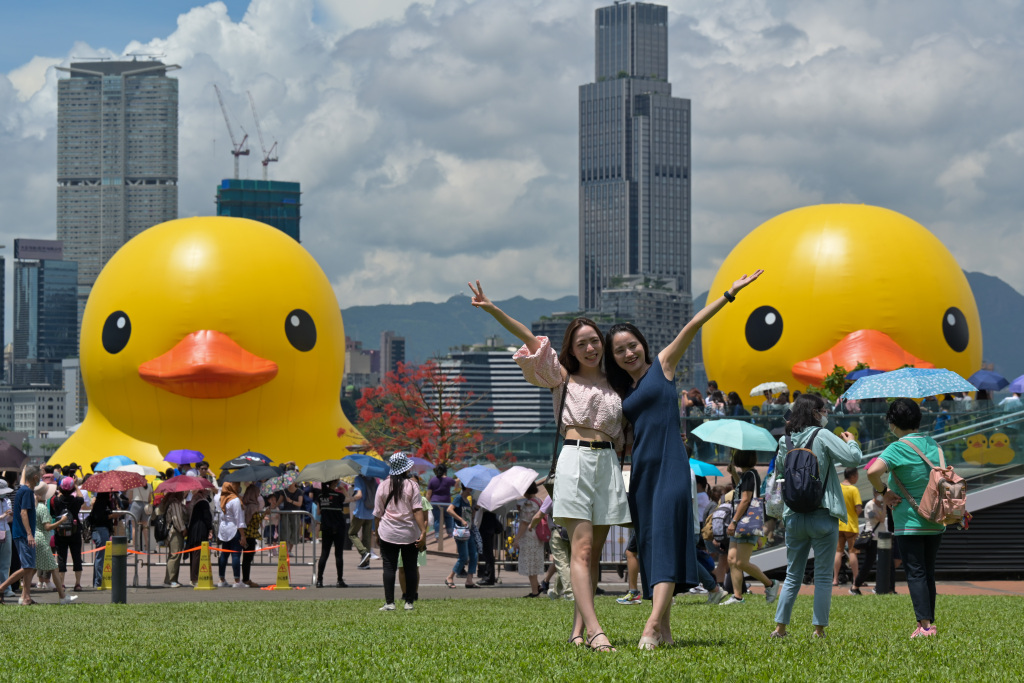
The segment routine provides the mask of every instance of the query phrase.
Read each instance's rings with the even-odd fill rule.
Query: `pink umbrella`
[[[491,479],[480,495],[478,503],[480,507],[492,511],[508,503],[523,497],[530,484],[534,483],[539,477],[538,473],[532,469],[520,466],[514,466]]]
[[[141,475],[131,472],[113,470],[90,475],[80,488],[95,493],[108,492],[120,492],[129,490],[134,488],[145,487],[147,483],[145,478]]]
[[[409,459],[413,462],[412,470],[417,476],[433,470],[434,464],[426,459],[414,456]]]
[[[156,493],[167,493],[193,491],[204,489],[215,490],[217,488],[204,477],[184,475],[179,475],[162,482],[155,490]]]

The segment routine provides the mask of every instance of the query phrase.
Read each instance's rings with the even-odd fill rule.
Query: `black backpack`
[[[154,538],[157,542],[163,542],[167,540],[168,536],[168,524],[165,513],[154,517],[152,525]]]
[[[805,448],[795,448],[790,435],[786,435],[787,452],[784,461],[782,491],[783,500],[789,508],[795,512],[808,513],[812,512],[821,506],[829,473],[834,468],[828,467],[824,481],[821,479],[818,460],[811,448],[820,428],[814,431]]]

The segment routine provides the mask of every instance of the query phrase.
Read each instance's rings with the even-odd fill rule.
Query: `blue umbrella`
[[[863,377],[871,376],[881,374],[883,373],[883,371],[870,368],[864,368],[864,369],[852,371],[845,376],[845,379],[851,381],[855,381]]]
[[[1013,393],[1024,393],[1024,374],[1014,379],[1009,385],[1008,390]]]
[[[481,465],[475,465],[458,470],[454,474],[462,483],[464,488],[482,491],[490,481],[491,479],[500,474],[499,470]]]
[[[136,464],[134,460],[122,455],[115,455],[106,457],[99,461],[94,469],[94,472],[101,472],[114,470],[118,467],[126,465]]]
[[[712,464],[690,458],[689,460],[690,466],[696,476],[713,477],[725,476],[725,474]]]
[[[378,478],[385,478],[389,476],[390,468],[387,463],[368,455],[359,454],[347,456],[341,460],[353,462],[358,465],[363,475]]]
[[[944,369],[902,368],[888,372],[859,379],[841,398],[845,399],[860,399],[897,397],[920,398],[948,393],[967,391],[975,391],[976,387],[954,372]]]
[[[741,450],[770,451],[776,451],[778,447],[778,442],[768,430],[745,421],[730,419],[720,419],[703,423],[691,432],[705,442],[717,444]]]
[[[979,390],[992,391],[997,391],[1009,385],[1009,381],[997,373],[992,371],[984,370],[978,370],[967,380]]]

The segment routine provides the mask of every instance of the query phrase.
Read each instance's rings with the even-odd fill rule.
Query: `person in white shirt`
[[[225,576],[229,554],[231,558],[234,582],[230,587],[237,588],[246,588],[246,584],[242,583],[240,574],[241,552],[247,546],[247,541],[244,535],[245,523],[243,510],[239,496],[239,484],[234,482],[228,482],[223,485],[220,495],[219,508],[221,513],[218,528],[218,537],[221,542],[222,551],[219,558],[219,580],[218,587],[228,587]]]

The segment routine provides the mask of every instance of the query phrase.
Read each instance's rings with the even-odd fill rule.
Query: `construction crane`
[[[234,178],[239,179],[239,156],[250,155],[250,150],[246,145],[248,136],[243,127],[242,129],[243,137],[241,142],[237,142],[233,131],[225,104],[218,86],[215,83],[214,86],[224,119],[227,126],[232,145],[231,153],[234,158]]]
[[[269,151],[265,145],[261,127],[255,104],[251,92],[247,91],[257,132],[263,155],[261,162],[263,169],[263,180],[268,181],[268,167],[269,163],[278,161],[278,156],[273,156],[277,147],[277,141],[274,141]]]

